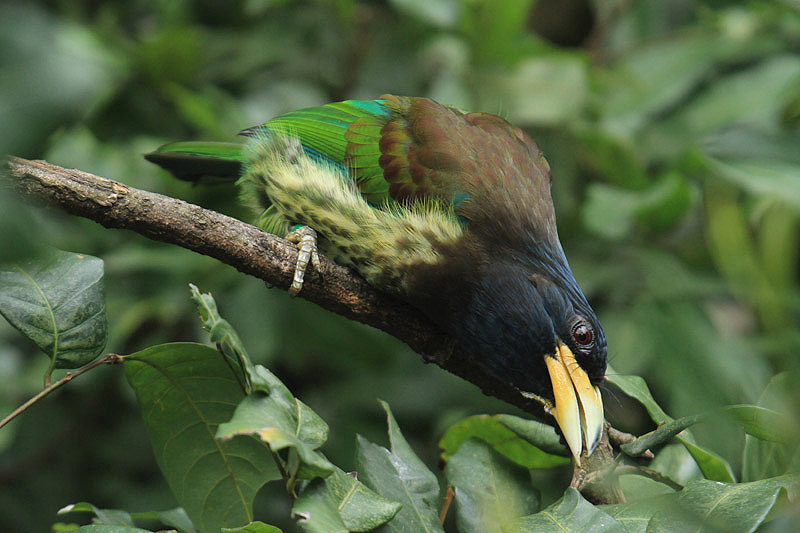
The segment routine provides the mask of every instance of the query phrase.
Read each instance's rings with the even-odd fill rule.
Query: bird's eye
[[[593,341],[593,334],[591,329],[584,323],[580,323],[573,327],[572,334],[573,338],[578,345],[585,346],[590,345]]]

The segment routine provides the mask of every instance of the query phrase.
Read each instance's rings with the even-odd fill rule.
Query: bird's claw
[[[286,237],[287,240],[297,245],[298,253],[294,275],[291,285],[288,291],[291,296],[296,296],[302,289],[305,274],[309,261],[315,269],[320,270],[320,261],[317,249],[317,234],[315,230],[308,226],[296,226]]]

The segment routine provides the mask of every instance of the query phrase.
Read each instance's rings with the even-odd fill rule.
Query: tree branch
[[[84,373],[99,366],[107,364],[117,364],[122,362],[122,358],[116,354],[107,354],[102,357],[85,366],[74,371],[68,372],[60,379],[54,383],[48,385],[0,421],[0,429],[35,404],[53,392]]]
[[[93,220],[108,228],[128,229],[154,240],[174,244],[217,259],[245,273],[263,280],[269,285],[287,289],[292,279],[297,251],[292,243],[233,218],[177,199],[138,189],[79,170],[62,168],[43,161],[9,157],[10,176],[4,181],[31,203],[57,207],[68,213]],[[382,330],[405,342],[428,362],[434,362],[442,368],[476,385],[485,393],[514,405],[540,419],[545,415],[539,403],[525,398],[514,388],[484,373],[461,347],[415,308],[387,294],[377,291],[356,274],[325,257],[321,257],[321,269],[308,272],[300,296],[328,310]],[[608,504],[607,497],[598,498]]]

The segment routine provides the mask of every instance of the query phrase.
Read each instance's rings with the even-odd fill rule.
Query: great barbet
[[[319,234],[321,250],[342,264],[353,268],[377,289],[394,294],[421,310],[428,318],[456,339],[486,373],[516,388],[523,395],[541,400],[555,419],[575,459],[594,450],[603,430],[603,405],[598,387],[606,370],[607,348],[603,330],[574,277],[559,241],[551,193],[551,173],[546,159],[530,136],[501,117],[486,113],[469,113],[422,98],[385,95],[375,100],[350,100],[290,112],[241,133],[250,139],[242,143],[181,142],[168,144],[145,156],[182,179],[238,179],[248,197],[260,206],[257,226],[282,236],[299,226],[312,228]],[[302,228],[290,235],[307,246],[310,234]],[[305,248],[305,261],[315,251]]]

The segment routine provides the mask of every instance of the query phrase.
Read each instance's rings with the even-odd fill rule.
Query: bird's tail
[[[160,166],[179,179],[196,183],[205,184],[228,182],[233,182],[241,176],[242,167],[246,160],[247,145],[243,143],[203,142],[193,141],[189,142],[176,142],[163,145],[153,152],[144,155],[147,160]]]

